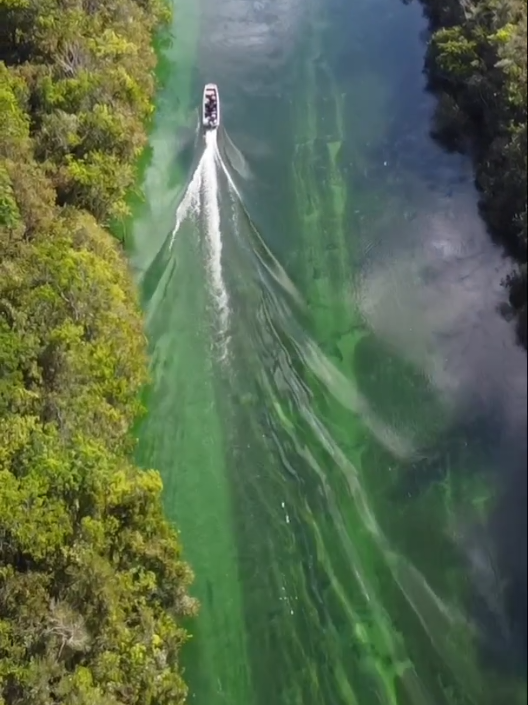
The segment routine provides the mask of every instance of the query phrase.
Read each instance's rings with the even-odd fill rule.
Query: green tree
[[[196,613],[196,601],[187,594],[193,575],[182,558],[178,535],[163,516],[160,475],[135,468],[128,459],[133,446],[129,428],[141,409],[137,395],[146,381],[146,350],[141,317],[128,267],[116,242],[101,225],[126,211],[125,195],[135,177],[134,162],[145,142],[143,124],[151,113],[153,53],[150,44],[152,30],[167,15],[160,3],[119,0],[103,4],[93,0],[0,0],[0,115],[2,126],[0,139],[0,705],[176,705],[185,701],[187,691],[179,670],[179,650],[188,637],[179,621]]]

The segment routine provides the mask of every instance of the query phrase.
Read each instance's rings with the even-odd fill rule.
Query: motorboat
[[[220,105],[218,88],[215,84],[209,83],[205,85],[203,93],[202,112],[202,125],[205,130],[213,130],[217,129],[220,123]]]

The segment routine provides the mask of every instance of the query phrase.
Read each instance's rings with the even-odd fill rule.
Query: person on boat
[[[205,113],[207,117],[209,117],[213,115],[216,111],[216,107],[213,95],[209,94],[207,97],[205,107]]]

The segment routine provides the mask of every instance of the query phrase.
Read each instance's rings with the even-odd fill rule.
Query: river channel
[[[425,21],[418,5],[393,0],[174,0],[173,27],[159,39],[159,91],[142,186],[146,201],[135,207],[130,258],[141,290],[151,354],[152,383],[145,398],[149,413],[139,427],[138,461],[163,473],[166,511],[181,531],[185,554],[197,575],[194,590],[202,606],[183,659],[194,705],[520,705],[526,698],[526,359],[501,311],[506,299],[501,283],[510,265],[484,231],[468,158],[446,153],[428,136],[435,100],[426,90],[423,69]],[[221,96],[222,127],[205,138],[198,126],[202,85],[216,81]]]

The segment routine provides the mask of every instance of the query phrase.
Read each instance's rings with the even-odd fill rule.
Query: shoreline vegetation
[[[517,266],[504,283],[508,288],[512,316],[515,320],[519,341],[526,347],[527,341],[527,0],[420,0],[430,24],[431,35],[426,55],[425,66],[431,89],[438,95],[438,103],[433,122],[432,134],[449,149],[471,153],[473,158],[476,184],[481,194],[480,204],[482,214],[491,234],[517,262]]]
[[[135,468],[130,459],[134,446],[130,429],[140,411],[139,392],[147,380],[146,342],[137,297],[124,255],[106,226],[126,214],[126,195],[135,178],[135,165],[146,140],[144,125],[151,114],[154,90],[152,34],[170,15],[161,0],[0,0],[0,705],[40,705],[53,702],[74,705],[179,705],[187,695],[179,664],[179,650],[189,636],[180,624],[198,608],[188,591],[193,572],[182,559],[178,535],[163,515],[159,474]]]

